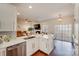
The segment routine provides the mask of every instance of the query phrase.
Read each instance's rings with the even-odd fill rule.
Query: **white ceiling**
[[[31,19],[39,21],[46,20],[51,18],[55,18],[58,17],[59,13],[60,14],[63,16],[70,16],[74,14],[74,4],[68,3],[29,3],[31,4],[25,3],[26,4],[23,3],[19,4],[21,3],[17,3],[12,5],[16,6],[17,10],[20,14],[21,15],[17,16],[25,19]],[[30,5],[34,8],[30,9],[28,8],[29,4]]]

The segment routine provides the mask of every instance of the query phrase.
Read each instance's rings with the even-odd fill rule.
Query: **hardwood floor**
[[[40,51],[36,52],[33,56],[73,56],[74,54],[74,46],[73,48],[72,43],[68,42],[61,41],[57,40],[54,41],[55,45],[55,49],[48,55],[47,55],[44,53]]]
[[[73,48],[72,43],[63,41],[57,40],[53,41],[55,42],[55,47],[54,51],[50,53],[50,56],[73,56],[74,54],[74,46]]]
[[[37,52],[32,55],[33,56],[49,56],[47,54],[39,50]]]

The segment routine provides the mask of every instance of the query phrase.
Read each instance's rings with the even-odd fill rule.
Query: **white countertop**
[[[14,39],[13,39],[9,42],[5,42],[1,44],[0,45],[0,50],[2,48],[6,48],[13,45],[17,44],[28,41],[23,39],[28,37],[26,36],[21,36],[23,37],[18,37]],[[41,38],[44,36],[40,35],[35,35],[36,37],[41,36]],[[51,36],[50,34],[49,36]],[[53,35],[52,37],[54,37]]]
[[[37,36],[35,35],[31,35],[29,36],[25,36],[17,37],[18,39],[29,38],[27,37]]]
[[[3,48],[4,48],[17,44],[24,42],[26,41],[24,39],[20,39],[16,38],[18,39],[13,39],[9,42],[5,42],[1,44],[0,45],[0,49]]]
[[[24,42],[25,42],[27,41],[23,39],[28,37],[26,36],[21,36],[23,37],[18,37],[14,39],[13,39],[9,42],[5,42],[1,44],[0,45],[0,50],[2,48],[6,48],[13,45],[18,44]]]

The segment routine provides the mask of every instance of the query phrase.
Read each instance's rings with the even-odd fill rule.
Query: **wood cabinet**
[[[2,48],[1,50],[0,48],[0,56],[6,56],[6,48]]]
[[[24,42],[19,44],[18,44],[8,47],[7,47],[6,51],[6,55],[9,56],[25,56],[26,54],[26,43]]]

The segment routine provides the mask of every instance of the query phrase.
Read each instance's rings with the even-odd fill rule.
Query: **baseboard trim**
[[[39,51],[43,53],[47,56],[49,55],[41,50]]]
[[[40,50],[38,50],[31,55],[32,56],[33,56]]]
[[[55,40],[64,41],[64,42],[68,42],[72,43],[72,42],[64,40],[57,39],[53,39]]]
[[[49,57],[50,55],[54,50],[56,47],[54,46],[53,50],[49,53]]]
[[[30,56],[33,56],[40,51],[41,52],[47,56],[48,56],[54,51],[55,47],[55,45],[53,49],[49,54],[48,54],[39,49],[40,50],[38,50],[34,53]]]

